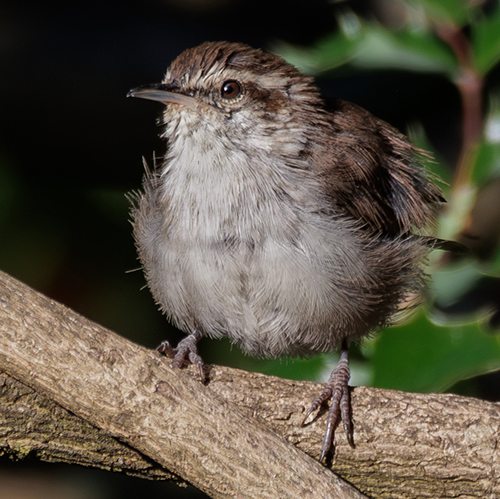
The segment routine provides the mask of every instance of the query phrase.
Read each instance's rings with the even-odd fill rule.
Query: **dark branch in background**
[[[317,462],[324,431],[324,414],[302,429],[299,425],[320,384],[291,381],[212,365],[207,387],[199,383],[195,369],[172,370],[169,361],[89,321],[0,272],[0,370],[5,374],[0,377],[0,451],[21,457],[30,453],[44,460],[59,460],[130,473],[147,478],[171,479],[176,474],[214,497],[269,498],[279,497],[358,498],[363,496]],[[452,395],[423,395],[359,387],[352,394],[356,449],[350,449],[342,432],[337,432],[333,471],[372,498],[407,498],[450,497],[479,498],[500,496],[500,461],[497,441],[500,424],[500,405]]]
[[[483,130],[483,106],[482,93],[484,82],[482,76],[475,70],[472,57],[473,53],[469,40],[458,26],[448,24],[446,25],[439,25],[435,28],[438,35],[453,50],[459,66],[459,72],[456,77],[455,82],[460,94],[462,106],[462,143],[455,174],[453,189],[457,190],[470,184],[477,145]]]

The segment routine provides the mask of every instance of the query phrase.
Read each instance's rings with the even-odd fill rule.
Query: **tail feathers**
[[[444,250],[455,254],[456,255],[465,255],[470,252],[467,247],[462,244],[455,241],[447,240],[433,237],[429,237],[421,236],[420,239],[424,245],[431,249]]]

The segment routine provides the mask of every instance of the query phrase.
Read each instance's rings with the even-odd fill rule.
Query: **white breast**
[[[337,347],[347,327],[351,328],[351,311],[337,305],[358,300],[352,290],[366,284],[369,277],[363,263],[362,251],[353,235],[354,228],[347,220],[326,214],[320,210],[321,188],[307,171],[280,164],[264,153],[250,156],[240,149],[231,148],[221,139],[201,147],[195,131],[190,131],[185,141],[177,140],[171,144],[167,166],[161,175],[161,202],[157,212],[143,222],[142,237],[152,242],[143,259],[149,284],[156,299],[178,327],[188,333],[197,329],[212,337],[227,336],[244,350],[255,355],[268,356],[330,350]]]

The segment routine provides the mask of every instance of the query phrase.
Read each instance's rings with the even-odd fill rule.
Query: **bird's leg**
[[[202,334],[199,330],[194,332],[179,342],[176,348],[173,348],[168,341],[164,341],[157,347],[157,351],[173,359],[173,365],[178,368],[182,368],[186,362],[190,362],[198,367],[202,383],[206,383],[206,376],[203,367],[203,361],[197,350],[197,342],[201,339]]]
[[[351,409],[349,388],[348,383],[350,376],[350,372],[348,358],[348,345],[346,341],[343,341],[341,351],[340,359],[336,367],[331,374],[327,386],[318,398],[314,401],[302,422],[303,426],[312,413],[318,409],[326,401],[331,398],[331,405],[328,413],[326,433],[322,444],[320,461],[324,460],[333,443],[333,433],[339,421],[339,417],[342,419],[348,443],[354,449],[353,432],[353,428],[351,418]]]

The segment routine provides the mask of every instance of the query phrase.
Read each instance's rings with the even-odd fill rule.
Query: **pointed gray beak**
[[[133,97],[156,101],[160,102],[166,105],[171,103],[178,104],[194,108],[196,107],[197,102],[194,98],[172,90],[173,87],[167,84],[154,84],[150,85],[146,85],[138,87],[129,91],[126,97]]]

